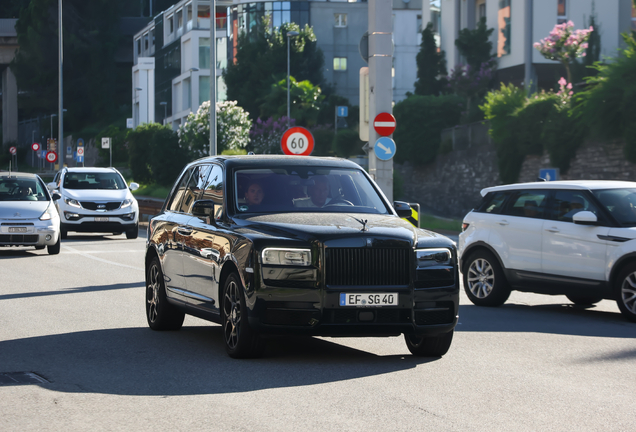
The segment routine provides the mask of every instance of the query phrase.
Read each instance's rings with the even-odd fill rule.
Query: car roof
[[[17,172],[13,172],[9,173],[9,171],[0,171],[0,177],[5,178],[28,178],[33,179],[38,177],[37,175],[33,173]]]
[[[564,189],[587,190],[620,189],[618,188],[636,188],[636,182],[607,180],[570,180],[568,181],[534,182],[503,185],[485,188],[481,190],[481,195],[484,196],[488,193],[498,191],[529,189]]]
[[[95,167],[72,167],[68,168],[64,168],[66,172],[115,172],[117,171],[113,168]]]
[[[192,164],[204,162],[220,161],[229,168],[236,168],[240,167],[251,168],[267,168],[273,165],[280,166],[313,166],[336,167],[342,167],[358,169],[361,168],[358,164],[347,159],[332,157],[292,156],[281,155],[222,155],[203,158],[193,162]]]

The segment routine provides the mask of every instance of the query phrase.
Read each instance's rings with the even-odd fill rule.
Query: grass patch
[[[436,217],[432,215],[420,213],[420,227],[426,229],[433,231],[440,230],[459,232],[461,231],[462,220],[450,219]]]
[[[138,196],[144,196],[161,199],[165,200],[170,192],[171,189],[169,188],[153,184],[149,185],[140,185],[139,189],[132,191],[133,195]]]

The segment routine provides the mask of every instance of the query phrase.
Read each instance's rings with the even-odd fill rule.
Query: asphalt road
[[[0,248],[0,431],[167,430],[282,431],[634,431],[634,385],[636,381],[636,324],[623,321],[614,302],[604,301],[590,310],[571,306],[566,298],[514,293],[506,305],[499,308],[476,308],[463,295],[458,328],[450,352],[443,358],[417,358],[410,356],[402,338],[297,338],[272,340],[264,359],[236,361],[225,355],[219,326],[188,316],[181,332],[156,333],[147,328],[144,312],[143,238],[127,241],[124,236],[80,236],[71,234],[56,257],[41,251]],[[32,372],[48,380],[38,384],[7,383],[7,373]]]

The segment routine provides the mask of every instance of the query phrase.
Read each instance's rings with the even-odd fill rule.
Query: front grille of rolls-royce
[[[404,286],[409,285],[410,277],[410,257],[412,250],[405,248],[326,248],[325,253],[325,277],[327,286]]]

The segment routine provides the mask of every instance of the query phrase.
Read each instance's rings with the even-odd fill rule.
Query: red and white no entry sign
[[[392,134],[395,130],[396,126],[396,121],[393,115],[386,112],[382,112],[375,117],[373,125],[377,133],[381,136],[388,136]]]
[[[77,156],[83,156],[84,154],[84,148],[83,146],[79,146],[78,148],[77,146]]]
[[[56,162],[58,157],[56,152],[52,151],[48,151],[46,155],[46,160],[51,163],[52,163]]]
[[[18,154],[17,153],[17,148],[15,146],[11,146],[9,150],[12,155]]]
[[[38,143],[33,143],[32,146],[32,150],[34,151],[38,151],[40,148],[40,144]]]
[[[292,127],[285,132],[282,138],[281,143],[282,151],[287,155],[295,155],[308,156],[313,152],[314,146],[314,138],[310,131],[302,127]]]

